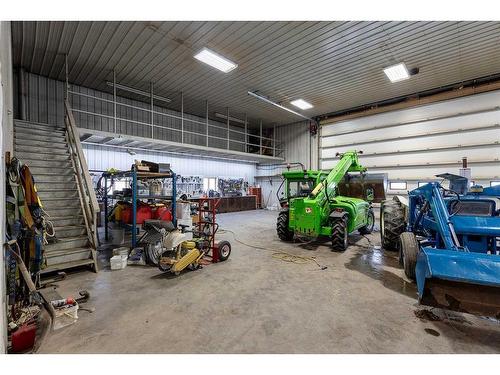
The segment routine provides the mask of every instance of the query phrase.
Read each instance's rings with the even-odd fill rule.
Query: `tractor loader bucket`
[[[500,256],[481,253],[456,251],[422,247],[417,255],[416,276],[419,300],[422,304],[445,309],[491,317],[500,319]]]
[[[379,203],[386,199],[385,193],[387,189],[387,174],[380,173],[376,174],[370,173],[364,173],[360,174],[347,174],[338,185],[339,195],[367,200],[373,203]]]

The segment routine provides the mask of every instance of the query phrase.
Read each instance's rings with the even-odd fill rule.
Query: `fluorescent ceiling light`
[[[222,56],[204,47],[200,52],[193,56],[198,60],[201,61],[209,65],[226,73],[230,71],[235,69],[238,65]]]
[[[401,63],[388,67],[383,70],[386,75],[393,83],[408,79],[410,76],[409,72],[405,64],[404,63]]]
[[[303,110],[309,109],[313,107],[311,104],[302,99],[299,99],[292,101],[289,103]]]

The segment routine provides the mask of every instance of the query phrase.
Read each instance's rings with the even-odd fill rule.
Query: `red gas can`
[[[169,208],[165,207],[158,207],[157,209],[153,211],[153,218],[155,219],[167,221],[172,221],[172,214]]]
[[[142,224],[146,220],[152,219],[152,208],[148,205],[141,205],[137,208],[136,223],[138,224]]]

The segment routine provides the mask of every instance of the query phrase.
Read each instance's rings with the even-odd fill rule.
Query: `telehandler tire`
[[[332,243],[332,251],[337,251],[342,252],[346,250],[348,246],[348,237],[347,218],[345,215],[344,217],[332,218],[332,233],[331,237]]]
[[[287,211],[281,211],[277,219],[277,233],[280,240],[289,242],[293,240],[294,232],[290,231],[288,226],[289,222],[289,212]]]
[[[358,232],[363,235],[369,234],[372,233],[374,226],[375,220],[375,216],[373,210],[370,208],[368,212],[367,219],[367,224],[364,226],[358,229]]]
[[[400,250],[399,256],[400,262],[404,269],[405,274],[409,279],[414,280],[416,279],[415,272],[417,256],[419,249],[419,245],[415,235],[410,232],[404,232],[399,236],[400,244]]]
[[[399,237],[404,231],[406,226],[405,219],[405,213],[404,208],[400,202],[393,200],[382,201],[380,208],[380,231],[382,247],[386,250],[398,251]]]

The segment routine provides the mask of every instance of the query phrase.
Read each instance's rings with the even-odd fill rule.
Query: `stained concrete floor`
[[[92,297],[83,307],[95,308],[95,312],[80,311],[78,321],[73,325],[51,333],[41,344],[38,353],[500,353],[500,323],[471,316],[434,309],[434,320],[415,316],[423,308],[416,303],[416,286],[407,281],[398,265],[396,254],[373,248],[381,243],[377,232],[365,238],[355,234],[350,237],[351,247],[344,253],[332,253],[327,244],[289,244],[279,241],[275,233],[276,212],[262,210],[249,212],[222,214],[218,216],[221,228],[233,231],[238,239],[251,245],[264,247],[268,250],[253,249],[235,241],[232,233],[227,232],[219,236],[232,242],[232,254],[227,262],[209,265],[200,270],[184,272],[176,278],[151,267],[129,266],[125,270],[112,271],[104,264],[99,274],[83,271],[71,274],[59,284],[60,295],[75,295],[78,290],[87,289]],[[273,257],[273,251],[282,251],[316,258],[319,264],[328,268],[322,271],[313,261],[303,264],[289,263]],[[100,258],[107,258],[110,254],[102,253]]]

